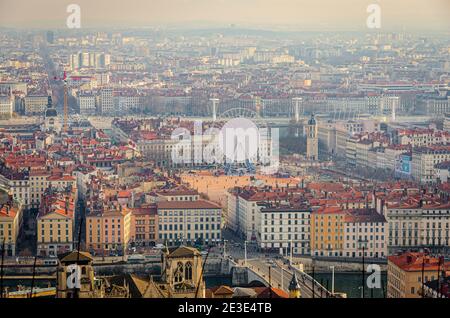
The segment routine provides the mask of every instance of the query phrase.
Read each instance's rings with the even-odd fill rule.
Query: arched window
[[[187,262],[185,266],[185,280],[192,280],[192,264],[191,262]]]
[[[178,262],[177,265],[177,267],[174,273],[174,281],[175,283],[179,283],[182,282],[183,278],[183,264],[180,262]]]

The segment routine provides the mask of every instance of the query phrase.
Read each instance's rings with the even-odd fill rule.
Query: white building
[[[30,203],[30,189],[29,176],[28,172],[15,172],[5,169],[0,173],[0,185],[4,188],[8,189],[12,196],[14,200],[18,201],[25,207],[23,208],[28,208]]]
[[[14,104],[14,99],[12,95],[10,96],[0,96],[0,118],[9,118],[12,116]]]
[[[47,106],[48,100],[48,96],[46,95],[37,95],[33,96],[26,96],[24,99],[24,104],[25,114],[28,115],[42,115],[44,112]]]
[[[447,132],[430,129],[406,129],[402,130],[399,130],[398,135],[398,143],[402,145],[410,145],[413,147],[423,147],[432,145],[437,144],[446,144],[449,136]]]
[[[263,206],[260,211],[261,215],[260,224],[261,232],[261,238],[258,245],[263,249],[274,250],[278,251],[286,255],[290,255],[292,249],[292,254],[310,255],[310,218],[311,210],[306,208],[299,208],[288,206]]]
[[[431,248],[442,247],[449,248],[450,244],[450,204],[446,203],[425,204],[422,199],[419,203],[414,203],[410,204],[406,203],[387,205],[385,213],[389,226],[388,247],[392,251],[400,250],[410,248],[420,248],[427,247]]]
[[[71,54],[69,57],[69,65],[72,70],[76,70],[80,68],[106,68],[110,63],[110,55],[108,54],[96,52],[78,52],[80,53]]]
[[[187,241],[193,243],[199,242],[206,243],[218,243],[221,239],[221,215],[222,211],[221,207],[211,202],[202,200],[196,201],[162,201],[157,203],[157,208],[159,228],[159,242],[163,243],[167,242],[169,245],[180,244]]]
[[[77,104],[79,111],[81,115],[91,115],[96,113],[96,97],[94,94],[85,92],[79,92],[77,95]]]
[[[119,112],[121,112],[126,113],[130,111],[139,109],[140,101],[140,97],[136,95],[119,95],[114,97],[115,109]]]
[[[384,216],[380,214],[374,209],[356,209],[348,211],[348,213],[345,217],[344,226],[344,247],[342,256],[347,257],[361,257],[364,249],[364,256],[370,258],[383,258],[387,256],[387,234],[388,224]]]
[[[450,160],[450,147],[442,147],[436,146],[434,147],[427,147],[413,148],[412,155],[412,160],[411,165],[412,175],[414,179],[422,183],[431,183],[436,181],[436,176],[437,174],[435,168],[436,164]]]
[[[100,92],[98,110],[100,114],[110,114],[114,112],[115,111],[114,107],[113,90],[112,88],[102,88]]]

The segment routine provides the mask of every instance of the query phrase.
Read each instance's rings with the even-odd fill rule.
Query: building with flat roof
[[[159,228],[158,230],[159,236],[159,241],[171,245],[176,245],[185,242],[200,244],[209,243],[218,243],[221,239],[221,220],[222,210],[220,206],[209,201],[201,200],[196,201],[162,201],[157,203],[157,208]]]

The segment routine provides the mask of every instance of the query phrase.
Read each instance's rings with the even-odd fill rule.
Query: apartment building
[[[47,188],[47,183],[46,181],[50,174],[47,170],[41,169],[39,170],[34,170],[30,172],[29,177],[29,181],[28,183],[30,188],[29,191],[29,203],[30,207],[34,208],[38,208],[40,204],[42,196]]]
[[[158,239],[158,215],[156,205],[150,205],[131,209],[131,222],[130,241],[130,245],[137,247],[155,246]]]
[[[80,114],[83,115],[92,115],[96,113],[96,97],[93,93],[83,92],[79,92],[77,95],[77,106]]]
[[[363,139],[365,140],[361,140],[355,144],[355,149],[356,165],[359,166],[364,167],[368,167],[369,165],[369,151],[373,148],[379,146],[378,142],[367,139]]]
[[[405,153],[409,153],[411,148],[410,149],[410,145],[390,145],[384,148],[384,160],[383,160],[385,164],[384,167],[389,170],[394,171],[396,167],[396,163],[399,156]]]
[[[16,254],[17,242],[20,230],[23,220],[23,207],[20,202],[15,201],[11,198],[9,198],[8,201],[0,205],[0,241],[5,243],[5,256],[15,256]]]
[[[258,203],[268,203],[276,201],[280,204],[288,204],[287,197],[287,193],[283,191],[271,191],[271,187],[267,186],[264,188],[244,189],[239,192],[236,197],[236,203],[231,207],[235,209],[229,217],[230,221],[234,218],[233,222],[237,225],[235,232],[244,239],[250,241],[260,241],[261,237],[261,208],[264,206]]]
[[[41,115],[44,113],[47,106],[48,100],[48,96],[46,95],[33,95],[31,96],[25,96],[23,101],[24,103],[25,115],[29,116],[30,115]]]
[[[424,183],[431,183],[435,182],[437,173],[435,168],[436,164],[450,160],[450,146],[430,146],[428,147],[421,147],[413,148],[412,153],[411,169],[413,178],[419,182]]]
[[[121,205],[116,202],[108,202],[100,209],[94,209],[86,215],[86,248],[94,254],[105,255],[109,254],[112,255],[123,255],[125,250],[128,248],[131,238],[131,231],[132,213],[130,209]]]
[[[448,276],[450,273],[450,264],[442,259],[435,257],[429,256],[423,253],[416,253],[409,252],[398,255],[393,255],[388,257],[387,295],[388,298],[421,298],[422,284],[436,279],[443,272]]]
[[[435,116],[436,117],[441,116],[450,111],[450,95],[449,97],[445,96],[438,96],[434,97],[430,97],[425,100],[424,101],[423,107],[426,114],[431,116]]]
[[[345,225],[344,227],[346,212],[338,207],[324,207],[312,212],[311,217],[311,244],[311,256],[331,256],[338,257],[344,255],[344,249]]]
[[[354,136],[347,138],[346,144],[345,155],[346,161],[349,165],[356,166],[357,162],[356,151],[357,144],[359,140],[358,139],[358,138]]]
[[[20,202],[24,207],[24,208],[28,208],[30,204],[30,197],[29,176],[29,172],[18,172],[7,168],[2,166],[0,173],[0,184],[3,188],[8,189],[13,199]]]
[[[13,95],[9,95],[11,96],[0,96],[0,118],[10,118],[12,115],[14,108],[14,100]]]
[[[100,114],[111,114],[115,112],[114,105],[113,89],[111,88],[102,88],[100,91],[99,99],[99,103],[97,105],[97,112]]]
[[[155,161],[158,166],[168,166],[172,165],[172,150],[178,142],[178,140],[173,140],[169,138],[161,138],[163,137],[156,138],[156,135],[155,138],[139,140],[137,143],[136,147],[138,151],[141,155],[149,160]]]
[[[76,204],[76,191],[56,192],[50,190],[45,192],[40,206],[37,218],[37,255],[55,257],[59,254],[73,250],[74,246],[74,233]]]
[[[293,254],[310,255],[310,220],[311,210],[305,207],[294,207],[289,205],[283,206],[278,206],[269,204],[263,205],[260,211],[261,215],[261,231],[259,245],[261,249],[276,251],[288,256],[292,252]]]
[[[348,210],[344,220],[344,247],[342,256],[349,257],[362,257],[364,252],[364,257],[371,258],[383,258],[387,256],[387,222],[384,216],[378,213],[375,209],[369,208],[362,209],[358,209]]]
[[[58,174],[53,175],[46,170],[40,169],[34,169],[29,172],[27,171],[21,172],[3,167],[0,172],[0,185],[8,189],[12,195],[14,199],[19,201],[23,204],[25,208],[38,208],[44,193],[48,187],[59,190],[64,190],[68,188],[76,189],[76,180],[73,176]]]
[[[400,145],[409,145],[413,147],[425,147],[437,144],[446,144],[448,139],[450,141],[450,137],[447,132],[431,129],[402,129],[397,132],[397,140]]]
[[[155,192],[158,197],[162,200],[167,201],[196,201],[200,199],[200,197],[199,193],[195,190],[194,190],[187,188],[174,188],[176,189],[159,190]]]
[[[117,93],[114,97],[114,105],[116,110],[120,112],[125,113],[132,111],[138,110],[140,105],[141,105],[141,97],[137,95],[133,95],[129,94],[127,95],[123,93]]]
[[[404,202],[396,204],[387,204],[385,211],[385,215],[388,222],[388,241],[389,251],[394,252],[400,250],[426,247],[433,248],[441,248],[448,249],[450,246],[450,204],[438,202],[428,204],[422,200],[411,202]]]
[[[208,244],[220,242],[221,238],[221,216],[222,210],[220,206],[209,201],[201,200],[196,201],[162,201],[157,203],[157,214],[159,226],[158,232],[159,234],[159,242],[165,243],[166,242],[170,245],[184,242]]]

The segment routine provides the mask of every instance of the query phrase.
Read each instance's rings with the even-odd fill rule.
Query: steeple
[[[308,121],[307,120],[306,129],[307,144],[306,159],[309,160],[314,161],[318,160],[318,129],[317,122],[313,113]]]
[[[295,272],[294,273],[288,287],[289,293],[289,297],[292,298],[300,298],[301,296],[300,285],[298,282],[297,276]]]
[[[46,118],[51,117],[55,117],[57,116],[57,112],[55,108],[53,106],[52,101],[52,97],[50,96],[48,96],[48,100],[47,107],[45,114],[45,116]]]
[[[308,122],[308,125],[316,125],[316,122],[314,114],[311,114],[311,117]]]
[[[46,109],[44,115],[43,129],[48,132],[53,131],[58,131],[59,129],[59,124],[58,117],[56,109],[53,105],[52,101],[52,97],[49,95]]]

